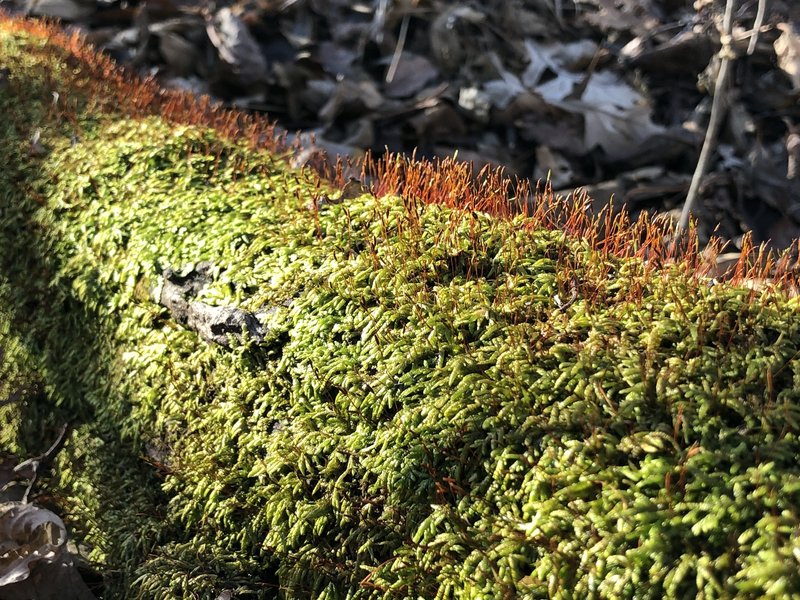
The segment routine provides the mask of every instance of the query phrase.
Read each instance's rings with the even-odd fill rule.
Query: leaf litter
[[[449,2],[430,0],[243,0],[221,3],[163,0],[157,4],[83,0],[15,0],[7,5],[34,14],[62,18],[120,61],[158,78],[165,86],[191,89],[247,110],[267,112],[284,130],[315,138],[316,148],[356,157],[393,150],[430,158],[459,157],[480,167],[501,165],[511,177],[545,179],[563,196],[585,189],[599,207],[610,200],[636,215],[643,211],[668,217],[681,208],[703,140],[717,70],[723,2],[719,0],[552,0],[504,0]],[[794,2],[773,0],[757,32],[751,30],[757,3],[738,3],[733,34],[736,59],[719,146],[701,186],[701,201],[694,215],[701,241],[715,233],[738,247],[745,231],[778,249],[787,248],[800,234],[796,170],[800,88],[800,9]],[[316,155],[306,151],[299,161]]]

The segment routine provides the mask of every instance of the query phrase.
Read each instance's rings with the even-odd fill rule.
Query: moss
[[[68,521],[106,575],[107,597],[214,597],[226,588],[242,597],[605,597],[609,598],[780,597],[800,593],[797,554],[800,362],[798,302],[773,289],[761,292],[704,282],[679,265],[658,273],[640,262],[597,254],[586,241],[534,227],[523,217],[506,220],[393,197],[364,196],[314,207],[317,179],[205,128],[98,112],[93,98],[80,96],[81,69],[60,67],[68,57],[31,36],[0,30],[0,61],[10,68],[9,85],[0,91],[0,159],[8,168],[0,172],[0,337],[4,369],[40,379],[46,392],[35,402],[4,408],[3,443],[30,452],[47,443],[45,425],[69,417],[75,429],[48,485],[59,493]],[[201,294],[205,303],[272,311],[266,322],[273,334],[263,346],[247,342],[231,350],[209,345],[173,321],[151,296],[164,270],[205,261],[215,264],[215,282]],[[51,108],[55,90],[72,102],[69,114]],[[31,134],[38,129],[47,154],[29,153]]]

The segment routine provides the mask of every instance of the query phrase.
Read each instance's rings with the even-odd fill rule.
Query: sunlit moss
[[[506,220],[388,197],[319,202],[316,179],[207,129],[94,113],[90,103],[73,97],[69,117],[52,104],[52,92],[72,97],[57,52],[48,53],[36,39],[0,31],[0,60],[11,72],[0,97],[0,192],[0,341],[3,370],[41,381],[47,393],[35,402],[4,408],[2,442],[21,452],[41,451],[49,432],[65,417],[76,427],[48,484],[62,502],[64,515],[107,577],[108,597],[212,598],[229,588],[239,597],[402,598],[598,597],[621,598],[784,596],[800,593],[798,553],[800,332],[797,302],[776,291],[759,292],[706,282],[680,269],[647,272],[640,262],[597,256],[584,242],[555,231],[530,231],[524,218]],[[178,325],[151,298],[165,268],[212,261],[216,282],[201,293],[203,302],[269,312],[265,344],[219,349]],[[31,152],[31,136],[37,131],[45,152]]]

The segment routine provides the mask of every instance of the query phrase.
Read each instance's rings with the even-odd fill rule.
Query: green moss
[[[0,31],[0,60],[11,69],[10,85],[0,91],[0,139],[0,274],[0,339],[5,370],[41,379],[47,393],[35,403],[5,408],[2,442],[29,452],[48,442],[41,427],[68,417],[76,427],[48,485],[60,493],[69,522],[107,576],[107,597],[212,598],[227,588],[241,597],[575,597],[582,598],[783,597],[800,592],[797,566],[800,487],[796,457],[800,451],[800,322],[796,299],[700,282],[676,267],[668,275],[646,275],[638,262],[608,259],[609,278],[585,244],[556,232],[530,231],[524,218],[506,221],[390,198],[363,197],[310,209],[316,182],[275,159],[201,129],[99,115],[78,97],[74,121],[48,109],[53,86],[60,87],[58,52],[44,52],[38,41]],[[268,341],[224,350],[181,327],[150,296],[165,268],[213,261],[216,278],[201,300],[256,311],[271,307]],[[39,128],[47,156],[29,155],[29,136]],[[580,291],[574,304],[558,307],[574,285]],[[632,284],[644,285],[642,297],[628,297]]]

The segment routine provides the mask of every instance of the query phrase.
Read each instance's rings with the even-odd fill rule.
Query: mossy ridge
[[[398,199],[364,197],[308,210],[313,190],[280,165],[197,128],[173,129],[155,121],[101,124],[88,114],[81,141],[69,144],[70,127],[45,110],[49,91],[43,86],[3,134],[3,160],[16,170],[3,178],[3,304],[8,307],[6,335],[24,345],[53,399],[87,421],[61,459],[60,479],[68,496],[83,502],[71,508],[110,566],[126,568],[125,595],[147,597],[213,596],[227,586],[245,595],[303,597],[477,597],[518,595],[576,597],[784,596],[800,590],[793,557],[800,487],[797,474],[798,302],[773,293],[703,285],[676,266],[669,276],[644,275],[641,264],[621,260],[598,268],[589,249],[557,232],[525,232],[525,220],[502,222],[434,206],[405,207]],[[219,265],[221,278],[206,300],[280,305],[272,324],[279,334],[271,346],[224,352],[174,325],[143,293],[164,267],[208,258]],[[102,441],[122,450],[134,480],[139,440],[165,450],[164,490],[169,502],[117,486]],[[164,512],[148,515],[141,547],[131,548],[133,525],[122,512],[106,517],[86,489],[107,500],[111,492]],[[27,135],[36,124],[52,151],[44,160],[27,156]],[[615,278],[576,280],[575,273],[601,273],[607,267]],[[217,150],[229,163],[238,167],[207,169]],[[574,303],[559,308],[553,296],[567,298],[575,285],[580,292]],[[202,244],[209,217],[221,235]],[[640,283],[643,295],[629,299],[626,287]],[[87,470],[77,450],[98,463]]]

